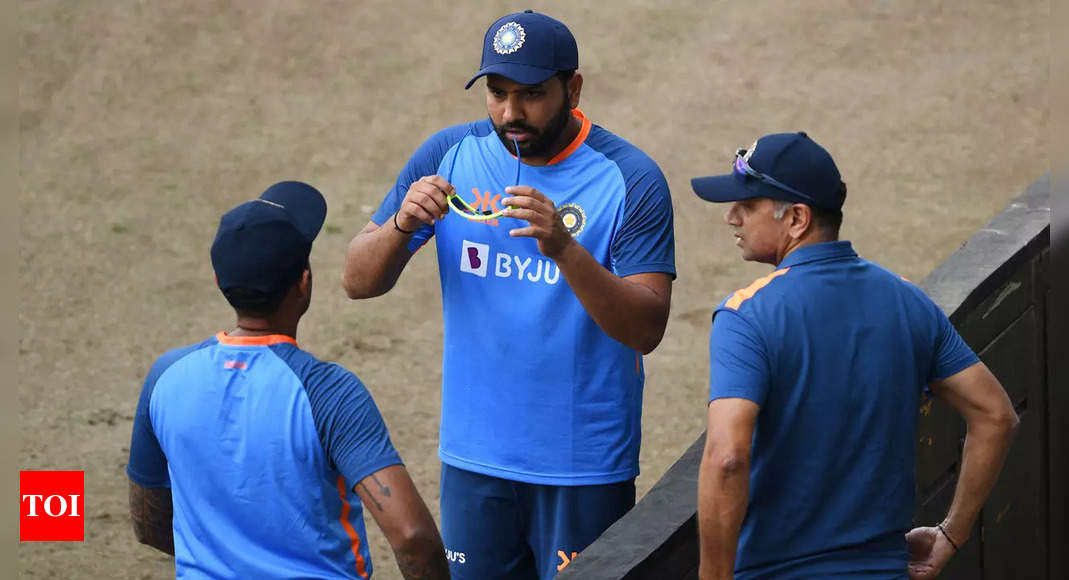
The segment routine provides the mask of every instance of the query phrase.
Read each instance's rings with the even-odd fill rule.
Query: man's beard
[[[552,118],[542,130],[521,122],[508,123],[501,126],[494,125],[495,131],[507,150],[514,155],[517,155],[515,144],[506,134],[507,131],[520,131],[527,132],[530,136],[526,142],[519,142],[519,157],[544,157],[565,129],[572,115],[570,104],[566,99],[557,115]]]

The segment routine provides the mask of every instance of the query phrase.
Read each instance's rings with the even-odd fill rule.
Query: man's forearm
[[[997,478],[1003,464],[1011,442],[1017,421],[1006,419],[987,421],[981,424],[969,426],[963,452],[962,464],[952,503],[943,527],[956,543],[962,543],[968,539],[977,516]]]
[[[699,501],[698,510],[700,541],[700,568],[699,575],[701,580],[733,579],[739,532],[747,509],[749,488],[749,462],[737,457],[706,453],[703,457],[699,477]]]
[[[170,555],[174,556],[173,523],[173,509],[170,488],[145,488],[131,482],[129,488],[129,507],[136,538],[140,543],[148,545]]]
[[[381,227],[368,227],[352,239],[347,249],[342,281],[346,293],[351,299],[368,298],[381,295],[392,289],[413,253],[407,249],[411,236],[398,231],[393,226],[392,221]]]
[[[570,245],[555,261],[570,287],[591,317],[605,333],[622,343],[644,354],[651,352],[659,343],[663,336],[668,317],[669,298],[660,296],[652,289],[617,276],[601,265],[583,246],[576,242]]]

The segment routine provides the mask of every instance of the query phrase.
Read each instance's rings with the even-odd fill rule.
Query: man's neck
[[[239,315],[236,325],[236,329],[228,333],[229,336],[254,336],[283,335],[296,339],[298,321],[281,321],[268,318],[240,317]]]
[[[795,240],[791,240],[788,244],[783,253],[778,259],[774,265],[777,267],[793,252],[803,247],[816,244],[833,241],[837,241],[837,239],[815,234],[813,235],[808,235],[802,238]]]

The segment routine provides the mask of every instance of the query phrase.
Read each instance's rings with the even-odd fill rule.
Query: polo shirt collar
[[[849,241],[831,241],[807,245],[796,249],[786,256],[776,269],[780,269],[818,261],[854,258],[858,256]]]

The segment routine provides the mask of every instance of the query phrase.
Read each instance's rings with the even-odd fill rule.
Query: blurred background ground
[[[132,416],[144,374],[155,357],[170,348],[197,341],[232,325],[232,314],[213,284],[208,252],[219,214],[281,179],[301,179],[318,186],[329,201],[328,223],[313,252],[316,294],[299,336],[302,348],[352,369],[368,384],[421,491],[437,515],[441,313],[433,247],[419,253],[391,294],[371,301],[349,302],[337,284],[346,243],[366,222],[410,153],[437,128],[484,116],[481,91],[461,89],[478,64],[481,38],[490,21],[530,6],[565,21],[578,39],[585,82],[582,107],[591,119],[635,143],[660,163],[674,192],[678,275],[665,342],[648,358],[639,495],[644,493],[703,428],[709,312],[725,295],[769,270],[740,262],[718,208],[693,198],[688,178],[727,170],[733,150],[768,132],[806,130],[833,153],[850,188],[843,234],[864,255],[914,280],[922,277],[1047,168],[1048,3],[1030,0],[733,2],[509,2],[177,1],[169,2],[40,0],[19,5],[20,175],[19,342],[20,469],[84,469],[86,473],[86,542],[19,545],[19,570],[24,577],[89,578],[172,578],[171,560],[135,543],[127,518],[125,466]],[[398,578],[391,554],[372,522],[368,525],[377,578]]]

